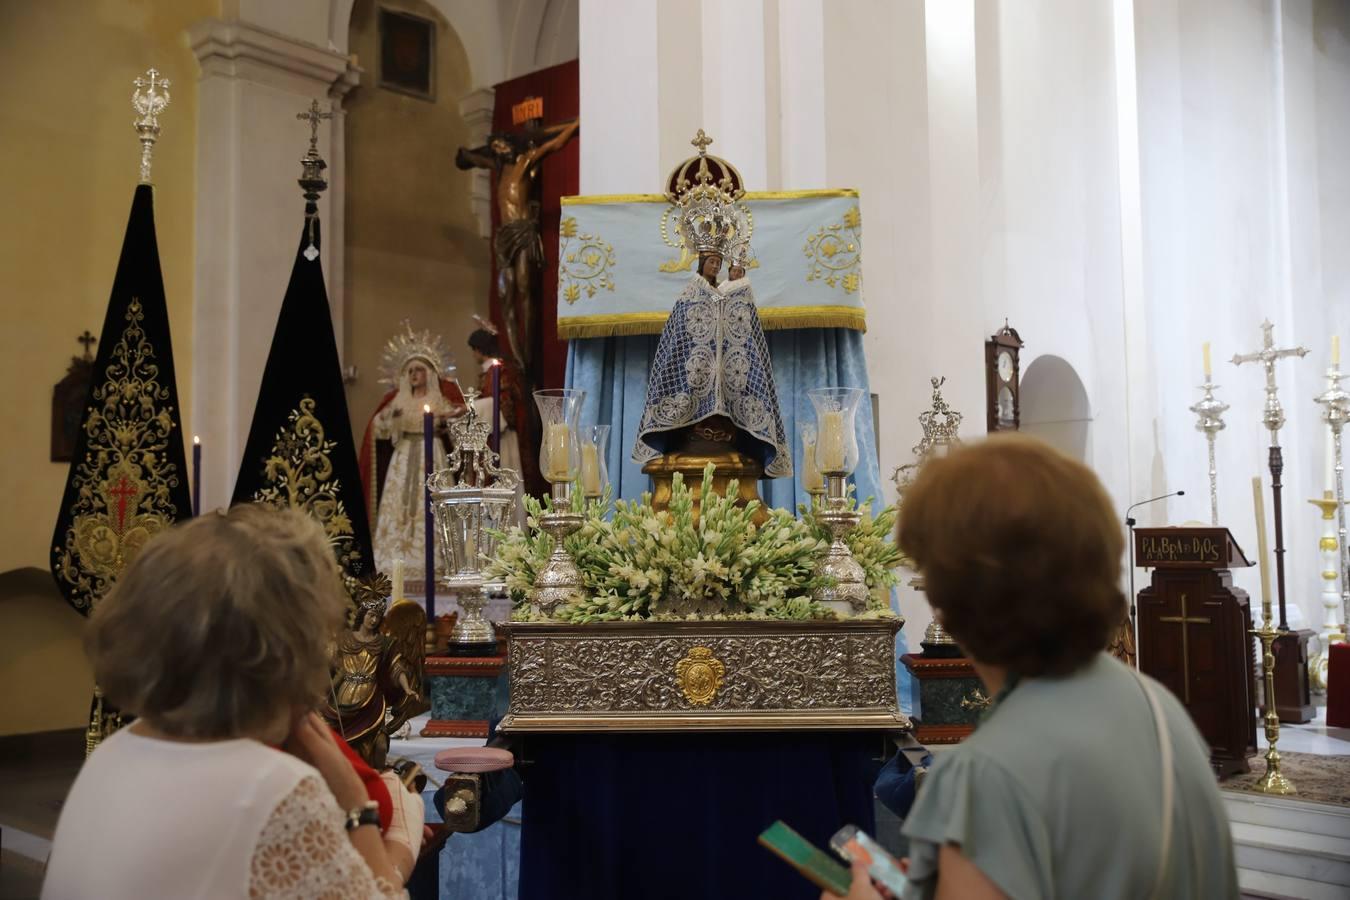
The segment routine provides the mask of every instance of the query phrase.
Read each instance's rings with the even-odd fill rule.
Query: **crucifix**
[[[1280,619],[1279,631],[1288,631],[1286,604],[1283,533],[1282,526],[1282,491],[1281,476],[1283,468],[1282,450],[1279,444],[1279,432],[1286,419],[1278,398],[1275,376],[1275,362],[1281,358],[1307,356],[1308,349],[1300,346],[1286,349],[1275,349],[1273,337],[1273,324],[1267,319],[1262,323],[1263,343],[1261,350],[1251,353],[1234,355],[1231,361],[1234,365],[1257,361],[1264,367],[1266,382],[1265,388],[1266,398],[1262,422],[1270,432],[1269,467],[1272,477],[1273,509],[1275,532],[1275,548],[1278,598]]]
[[[1192,617],[1187,615],[1187,597],[1186,593],[1180,593],[1181,616],[1167,616],[1158,618],[1158,623],[1174,623],[1181,625],[1183,696],[1184,703],[1189,706],[1190,702],[1190,690],[1191,678],[1189,664],[1189,653],[1188,624],[1211,624],[1211,619],[1207,617]]]
[[[92,357],[90,350],[93,344],[97,343],[97,339],[86,329],[81,336],[77,337],[77,341],[84,346],[84,359],[87,361],[92,361]]]

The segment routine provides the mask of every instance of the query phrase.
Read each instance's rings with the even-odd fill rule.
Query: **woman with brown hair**
[[[107,739],[85,763],[62,809],[43,890],[44,899],[82,898],[297,897],[362,898],[398,896],[417,849],[382,840],[378,816],[358,775],[313,709],[328,689],[329,645],[342,623],[347,603],[323,528],[301,512],[251,504],[190,520],[151,539],[95,610],[85,637],[96,680],[110,701],[139,719]],[[415,843],[421,838],[421,799],[393,804],[402,835]]]
[[[958,747],[938,756],[903,827],[911,848],[908,897],[978,900],[1050,898],[1226,898],[1239,896],[1230,831],[1204,744],[1184,708],[1164,688],[1103,652],[1125,611],[1119,573],[1124,540],[1109,497],[1092,471],[1037,440],[1010,434],[963,447],[927,463],[905,495],[898,543],[922,573],[933,612],[971,660],[994,702],[977,730]],[[864,873],[856,869],[851,899],[878,897]]]

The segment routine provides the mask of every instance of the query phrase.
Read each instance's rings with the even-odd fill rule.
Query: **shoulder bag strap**
[[[1162,817],[1161,840],[1158,868],[1150,898],[1160,898],[1168,865],[1172,840],[1175,782],[1173,763],[1173,746],[1165,715],[1158,697],[1156,684],[1132,670],[1140,684],[1151,708],[1159,743],[1161,771]]]

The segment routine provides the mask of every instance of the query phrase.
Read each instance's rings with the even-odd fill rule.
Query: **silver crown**
[[[921,441],[911,449],[916,461],[896,468],[891,476],[902,495],[924,461],[939,448],[960,443],[959,427],[963,417],[961,413],[951,409],[943,397],[940,389],[945,382],[945,376],[930,378],[932,388],[931,407],[918,416],[923,433]]]
[[[671,205],[664,219],[674,219],[675,241],[666,236],[668,245],[684,247],[696,253],[716,253],[725,257],[730,256],[736,246],[747,246],[753,229],[753,218],[748,207],[740,200],[745,194],[739,172],[726,160],[707,154],[707,147],[712,141],[701,128],[692,142],[699,154],[684,161],[668,176],[665,195]]]

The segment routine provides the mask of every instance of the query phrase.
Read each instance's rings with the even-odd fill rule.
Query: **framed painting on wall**
[[[434,21],[408,13],[381,7],[379,11],[379,34],[380,40],[379,83],[381,87],[427,100],[434,100],[435,46],[436,27]]]

